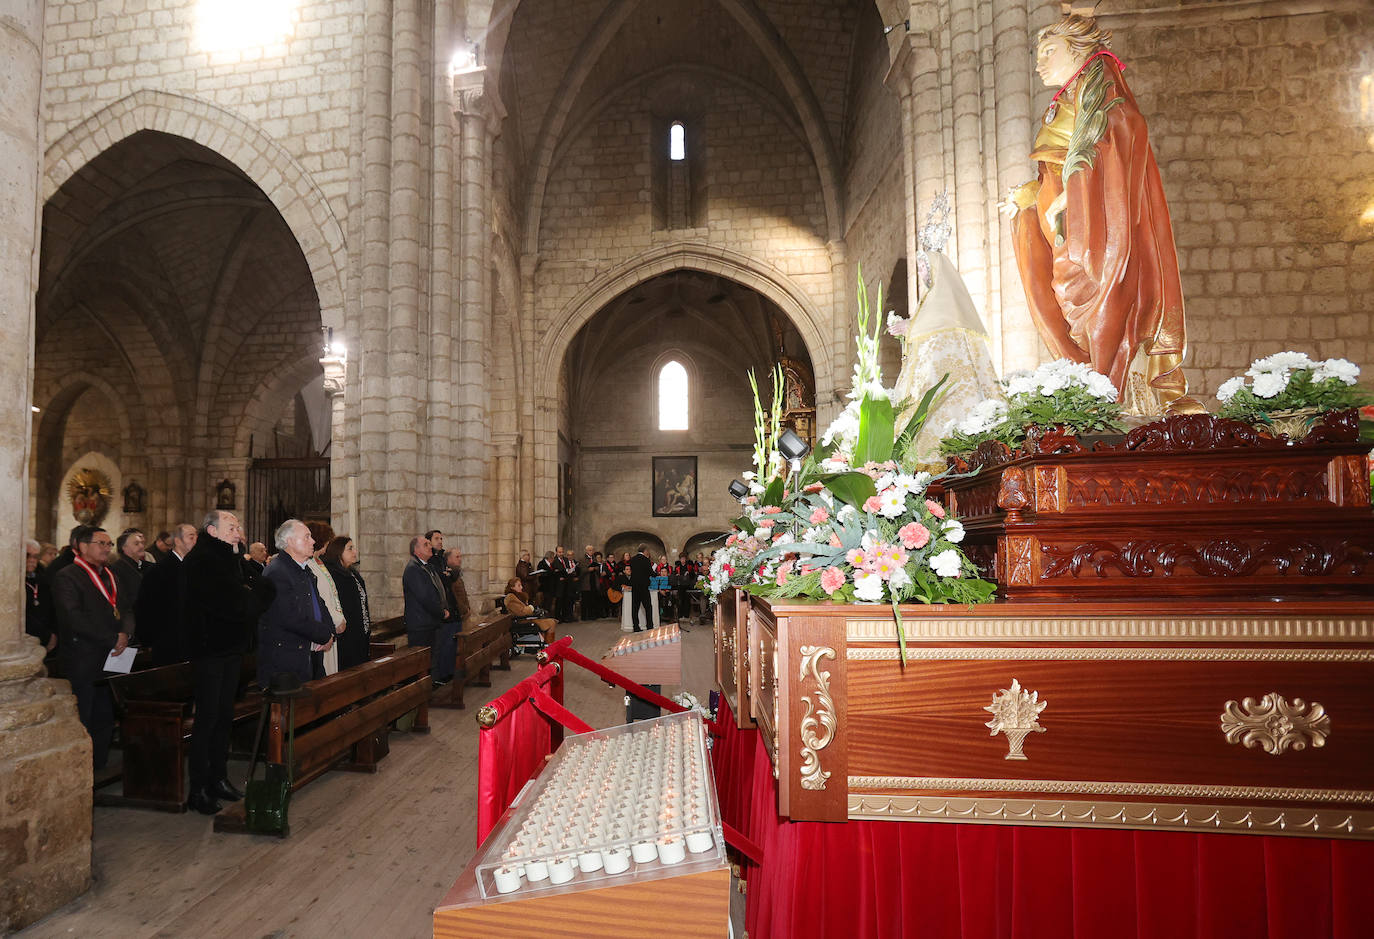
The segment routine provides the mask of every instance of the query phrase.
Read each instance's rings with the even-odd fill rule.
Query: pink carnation
[[[837,533],[832,532],[829,539],[829,544],[834,547],[842,547],[842,541]]]
[[[762,528],[771,528],[776,522],[770,518],[766,518],[757,522],[757,527]]]
[[[828,595],[833,595],[845,582],[845,577],[844,573],[840,568],[831,566],[825,569],[821,576],[821,586]]]
[[[739,540],[737,534],[731,534],[726,541],[726,546],[732,546]]]
[[[879,496],[875,495],[869,497],[864,503],[863,508],[865,512],[876,514],[881,510],[882,503]]]
[[[812,513],[810,517],[810,522],[814,525],[822,524],[828,521],[829,517],[829,513],[824,507],[818,506]]]
[[[761,511],[766,514],[772,515],[781,513],[782,511],[781,507],[777,506],[765,506]]]
[[[929,542],[930,532],[926,527],[917,522],[910,522],[897,531],[898,537],[904,547],[908,549],[918,549],[925,546]]]
[[[779,567],[776,578],[776,585],[780,587],[784,585],[793,566],[793,562],[789,561]]]
[[[816,482],[806,486],[803,491],[812,494],[820,492],[824,487],[824,483]]]
[[[926,499],[925,504],[928,510],[937,518],[944,518],[946,513],[943,507],[938,503],[930,499]]]

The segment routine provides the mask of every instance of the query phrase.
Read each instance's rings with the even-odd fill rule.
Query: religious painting
[[[140,514],[144,512],[145,490],[136,483],[132,482],[123,489],[123,514]]]
[[[674,456],[670,457],[653,457],[652,494],[653,503],[652,516],[657,517],[696,517],[698,513],[697,486],[697,456]]]
[[[216,485],[216,501],[215,506],[217,510],[236,510],[236,487],[230,480],[225,479]]]

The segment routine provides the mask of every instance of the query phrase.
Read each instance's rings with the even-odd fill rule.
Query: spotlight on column
[[[728,490],[731,496],[738,501],[743,499],[748,493],[748,487],[741,480],[733,480],[729,485]]]
[[[778,439],[778,448],[780,453],[791,462],[796,463],[805,457],[810,451],[810,446],[797,434],[790,428],[784,430]]]

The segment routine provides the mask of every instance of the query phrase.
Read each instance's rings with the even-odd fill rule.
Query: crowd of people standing
[[[510,594],[512,586],[518,587],[517,594],[526,597],[525,602],[548,611],[550,618],[557,622],[569,622],[575,619],[589,620],[620,615],[624,594],[631,585],[633,554],[628,551],[608,557],[588,544],[579,556],[559,545],[534,565],[529,551],[522,551],[506,593]],[[690,596],[702,576],[709,576],[709,563],[704,555],[682,556],[670,562],[664,554],[653,558],[642,544],[639,551],[646,557],[650,576],[667,578],[668,589],[660,592],[660,602],[669,616],[686,616],[690,606]]]

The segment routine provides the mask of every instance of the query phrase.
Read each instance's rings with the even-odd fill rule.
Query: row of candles
[[[619,640],[610,650],[607,654],[611,656],[617,656],[644,651],[648,649],[681,641],[681,634],[677,623],[669,626],[660,627],[649,630],[642,636],[625,637]]]
[[[707,788],[708,781],[699,722],[647,723],[642,731],[633,726],[616,735],[580,741],[575,737],[566,742],[545,783],[524,814],[523,821],[500,855],[500,866],[491,871],[495,889],[503,895],[527,887],[567,884],[579,874],[617,875],[629,871],[632,863],[674,865],[715,845]]]

